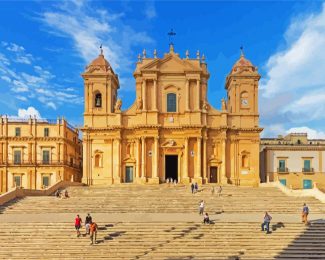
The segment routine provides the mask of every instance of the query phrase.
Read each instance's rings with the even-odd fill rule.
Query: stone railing
[[[323,203],[325,203],[325,193],[318,189],[317,185],[315,182],[313,189],[309,189],[295,190],[289,188],[285,186],[279,181],[274,181],[276,182],[261,183],[260,186],[263,187],[275,187],[279,188],[282,192],[289,196],[298,197],[314,197]]]
[[[2,205],[16,198],[21,198],[27,196],[48,196],[52,194],[57,190],[60,189],[64,189],[70,186],[81,186],[84,184],[77,182],[64,181],[60,181],[46,189],[42,190],[37,190],[20,188],[18,187],[1,195],[0,196],[0,205]]]

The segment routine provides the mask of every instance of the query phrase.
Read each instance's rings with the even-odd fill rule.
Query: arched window
[[[100,154],[96,154],[95,157],[95,167],[101,167],[101,155]]]
[[[95,96],[95,107],[102,107],[102,97],[101,93],[97,93]]]
[[[248,168],[249,164],[248,161],[248,155],[242,155],[242,167],[244,168]]]
[[[176,94],[174,93],[168,93],[167,96],[167,112],[176,112]]]

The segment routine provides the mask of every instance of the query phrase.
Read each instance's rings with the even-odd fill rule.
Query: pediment
[[[168,54],[162,59],[156,59],[141,68],[142,71],[149,70],[158,70],[162,72],[163,71],[183,72],[188,71],[201,71],[201,68],[190,63],[189,61],[181,59],[175,54]]]

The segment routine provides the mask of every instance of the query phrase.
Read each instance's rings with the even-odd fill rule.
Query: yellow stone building
[[[51,120],[30,118],[26,119],[10,118],[0,116],[0,194],[17,187],[21,187],[29,189],[42,189],[52,185],[60,180],[68,180],[81,181],[82,171],[82,146],[81,141],[78,137],[78,130],[69,125],[64,119]]]
[[[260,177],[262,182],[271,182],[279,180],[284,185],[290,188],[297,189],[308,189],[313,188],[315,182],[319,188],[325,189],[325,139],[308,139],[307,133],[292,133],[285,136],[278,136],[278,138],[262,138],[261,141],[260,164]]]
[[[227,183],[239,185],[257,186],[260,182],[259,173],[259,148],[260,134],[258,106],[258,82],[260,78],[256,67],[242,55],[234,65],[226,79],[227,100],[221,100],[221,110],[214,109],[208,102],[207,93],[209,74],[204,57],[197,52],[196,58],[190,58],[187,50],[184,58],[174,51],[174,47],[171,43],[169,51],[160,59],[155,50],[152,57],[147,57],[144,50],[142,57],[139,55],[134,74],[135,82],[136,100],[127,110],[121,111],[122,101],[118,98],[119,78],[102,53],[88,65],[83,75],[85,103],[83,134],[83,182],[89,185],[111,184],[129,182],[159,184],[170,178],[182,183],[196,182],[201,183]]]

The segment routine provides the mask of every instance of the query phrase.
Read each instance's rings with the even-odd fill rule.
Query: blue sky
[[[125,109],[133,103],[135,96],[135,86],[132,74],[138,53],[145,49],[150,57],[156,48],[160,57],[168,50],[168,39],[167,32],[172,28],[176,31],[175,50],[184,58],[187,48],[193,58],[198,49],[201,54],[205,54],[211,76],[208,87],[208,100],[215,108],[220,108],[220,100],[227,95],[224,89],[225,78],[232,66],[240,56],[239,47],[243,44],[245,56],[257,66],[262,77],[260,84],[260,123],[265,128],[263,136],[274,136],[294,131],[308,132],[311,138],[325,138],[324,122],[325,116],[325,13],[323,1],[179,1],[59,1],[0,1],[0,113],[12,116],[27,116],[32,113],[45,118],[54,118],[64,115],[73,125],[82,125],[83,101],[83,82],[80,76],[87,64],[99,54],[99,45],[103,44],[105,56],[119,75],[121,86],[119,93]]]

